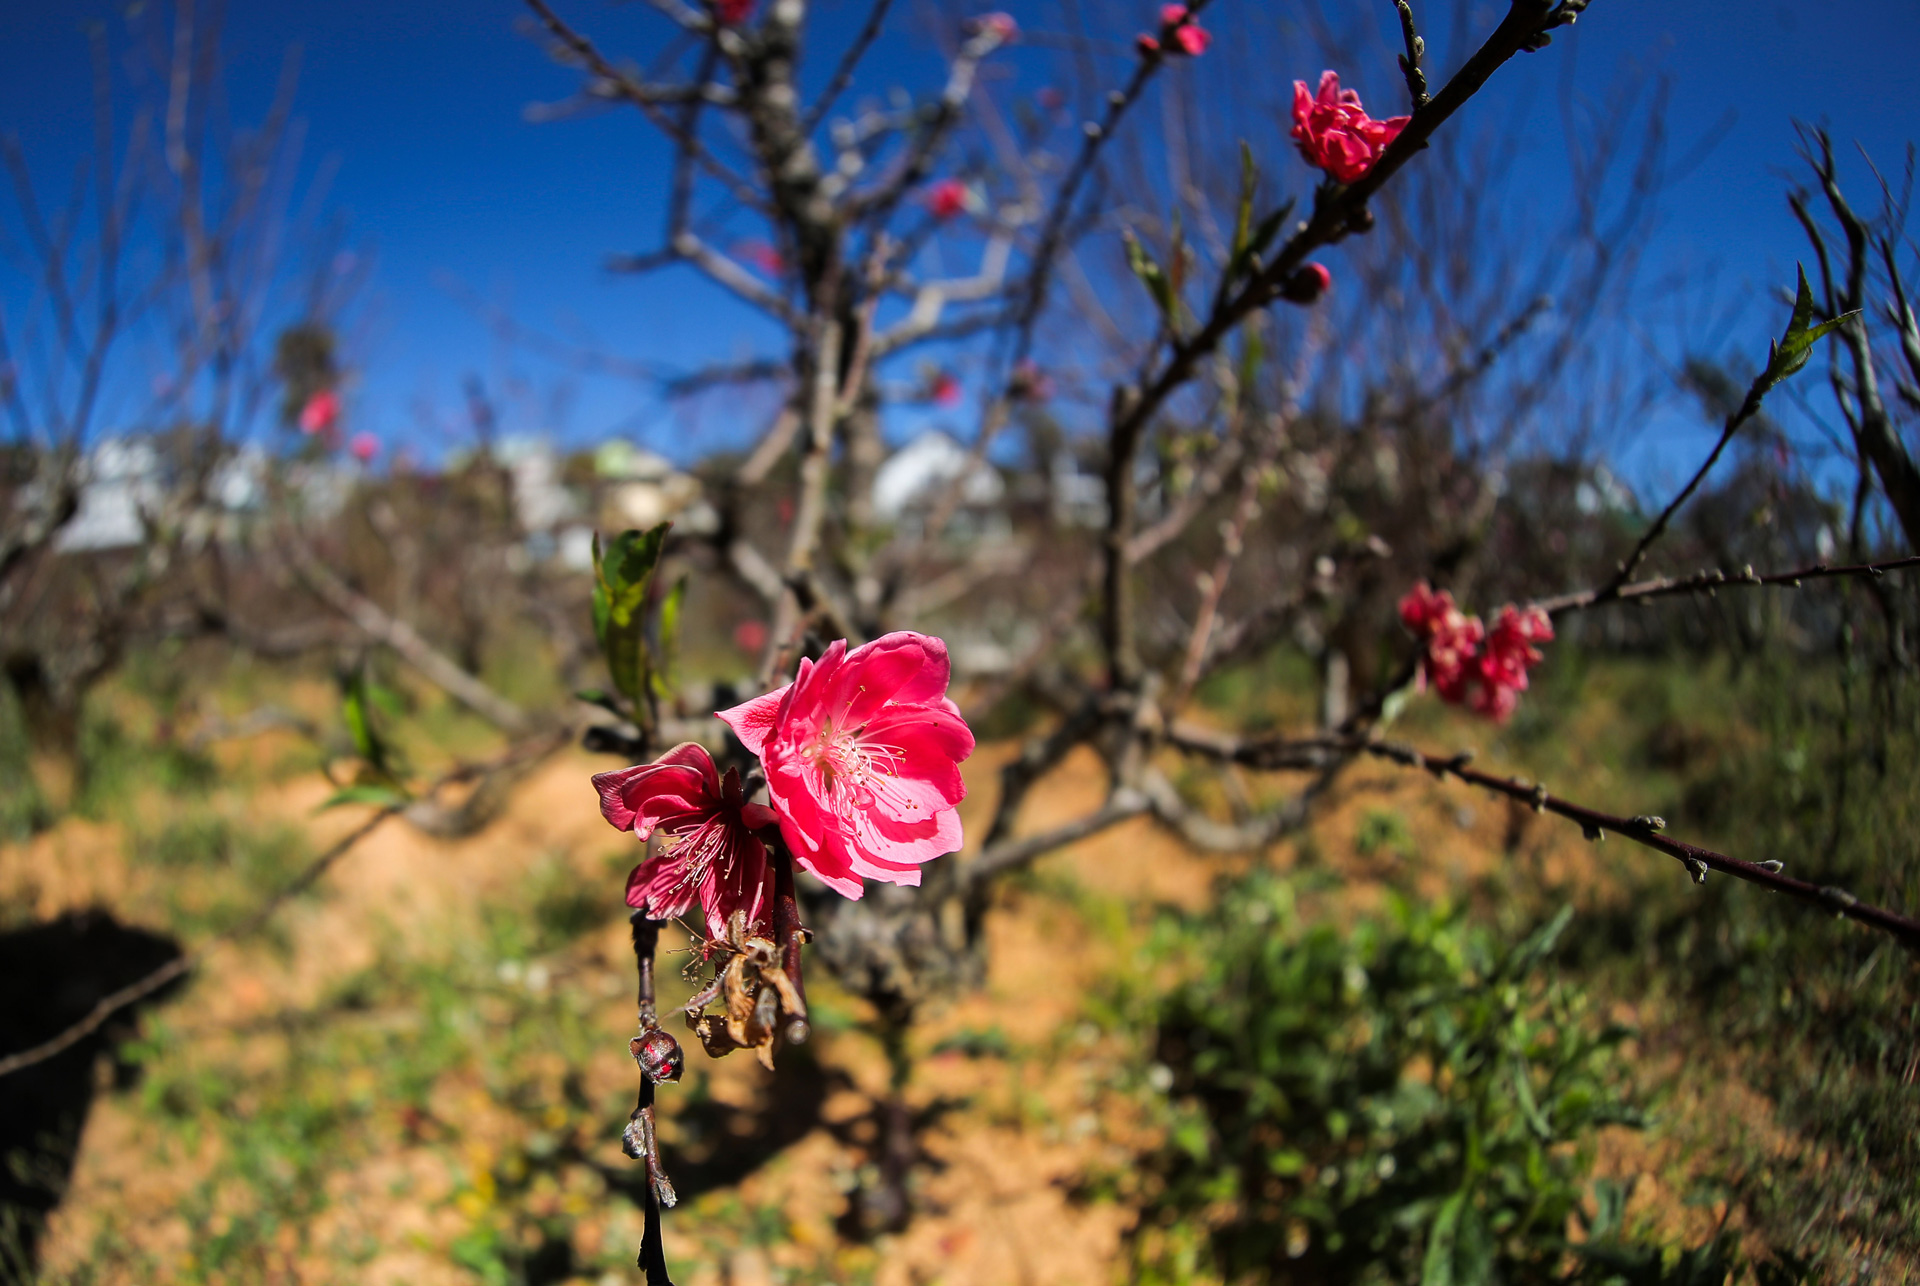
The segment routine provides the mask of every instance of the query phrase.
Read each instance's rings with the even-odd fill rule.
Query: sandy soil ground
[[[986,987],[937,1011],[918,1036],[923,1051],[958,1033],[1000,1030],[1011,1053],[1004,1057],[924,1056],[909,1095],[917,1106],[950,1105],[926,1135],[919,1213],[906,1232],[875,1245],[848,1245],[834,1230],[847,1205],[844,1178],[866,1161],[886,1068],[873,1041],[855,1030],[821,1033],[814,1052],[828,1085],[819,1124],[728,1192],[712,1193],[668,1216],[676,1259],[693,1267],[682,1286],[869,1278],[879,1283],[1087,1283],[1123,1278],[1127,1210],[1075,1195],[1089,1168],[1124,1166],[1141,1135],[1110,1091],[1116,1052],[1082,1016],[1088,987],[1135,964],[1126,934],[1100,929],[1049,888],[1075,886],[1116,902],[1197,903],[1217,873],[1245,861],[1296,862],[1302,844],[1286,842],[1258,859],[1197,856],[1144,821],[1122,826],[1044,859],[1035,878],[1004,892],[990,921],[991,971]],[[548,760],[516,788],[505,814],[476,837],[446,842],[390,822],[328,874],[325,895],[289,906],[274,940],[219,948],[167,1019],[190,1039],[243,1066],[279,1057],[278,1020],[314,1007],[343,979],[378,962],[382,943],[451,933],[520,886],[534,859],[566,861],[582,881],[605,881],[617,842],[598,815],[585,778],[605,763],[571,751]],[[1518,861],[1585,900],[1611,896],[1602,856],[1567,829],[1457,788],[1374,764],[1344,779],[1303,842],[1346,880],[1329,913],[1350,914],[1376,905],[1390,888],[1459,898],[1476,878]],[[473,1282],[445,1253],[467,1222],[461,1176],[486,1170],[492,1139],[522,1128],[480,1079],[452,1076],[434,1088],[434,1116],[463,1123],[458,1142],[394,1121],[386,1146],[330,1178],[326,1207],[304,1239],[285,1229],[285,1257],[267,1276],[283,1281]],[[55,1277],[84,1262],[105,1227],[185,1273],[195,1236],[178,1209],[179,1192],[216,1162],[212,1145],[157,1151],[139,1094],[101,1095],[88,1122],[69,1197],[54,1218],[43,1259]],[[0,854],[0,895],[40,916],[97,904],[140,922],[160,877],[127,860],[125,838],[111,825],[74,821]],[[572,948],[551,983],[605,996],[605,1055],[585,1071],[589,1096],[630,1093],[630,960],[622,917],[611,907],[607,926]],[[1603,1141],[1602,1170],[1642,1177],[1634,1205],[1671,1210],[1675,1231],[1704,1232],[1720,1212],[1673,1201],[1679,1141],[1618,1134]],[[246,803],[248,814],[307,826],[315,849],[356,822],[351,808],[314,816],[326,784],[311,780],[266,791]],[[639,1229],[630,1209],[588,1187],[540,1196],[576,1213],[578,1250],[633,1246]],[[1104,786],[1096,760],[1073,758],[1028,803],[1022,827],[1035,830],[1095,806]],[[690,1073],[717,1102],[768,1103],[778,1083],[743,1056],[712,1063],[693,1053]],[[1359,851],[1368,818],[1389,809],[1404,818],[1419,852]],[[784,1235],[727,1245],[726,1224],[739,1209],[784,1211]],[[1728,1111],[1765,1123],[1765,1105],[1726,1080],[1716,1101],[1671,1103],[1669,1112]],[[988,746],[969,765],[971,820],[990,807],[996,768],[1009,748]],[[311,1249],[349,1243],[377,1248],[351,1268]],[[1641,1052],[1656,1064],[1679,1056],[1654,1042]],[[610,1137],[594,1156],[624,1165]]]

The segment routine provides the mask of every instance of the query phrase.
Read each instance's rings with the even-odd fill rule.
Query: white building
[[[72,519],[55,535],[54,548],[63,552],[95,551],[139,546],[146,539],[146,520],[162,503],[164,478],[160,456],[149,441],[121,438],[102,441],[87,454],[80,467],[78,507]]]
[[[969,452],[951,437],[936,430],[922,434],[887,458],[876,471],[872,491],[872,504],[876,518],[912,529],[924,521],[926,508],[937,503],[950,487],[959,482],[962,506],[976,513],[955,515],[961,526],[975,529],[965,533],[986,536],[1011,535],[1004,514],[994,514],[998,522],[975,523],[979,510],[995,510],[1005,498],[1006,486],[999,472],[984,461],[974,461]]]

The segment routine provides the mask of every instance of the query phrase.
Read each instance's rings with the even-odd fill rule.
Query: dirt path
[[[868,1155],[885,1066],[874,1043],[855,1028],[823,1029],[814,1047],[826,1088],[817,1125],[736,1186],[707,1193],[669,1216],[670,1244],[690,1286],[787,1280],[1042,1284],[1097,1282],[1120,1276],[1127,1211],[1073,1195],[1089,1168],[1125,1166],[1139,1127],[1112,1108],[1116,1049],[1081,1019],[1088,987],[1135,964],[1124,915],[1116,926],[1075,910],[1075,895],[1116,906],[1204,900],[1215,875],[1247,860],[1199,857],[1142,820],[1045,858],[1033,878],[1003,892],[989,925],[992,963],[986,988],[933,1014],[918,1036],[923,1053],[955,1038],[992,1039],[991,1049],[923,1056],[910,1096],[919,1107],[946,1106],[927,1136],[920,1214],[905,1233],[872,1247],[842,1243],[834,1229]],[[547,962],[552,987],[595,998],[596,1057],[571,1070],[584,1101],[631,1094],[629,958],[617,896],[630,849],[600,821],[585,779],[603,762],[566,752],[522,781],[500,820],[473,838],[445,842],[390,823],[328,874],[324,895],[289,907],[274,941],[221,949],[166,1017],[176,1040],[237,1067],[272,1068],[286,1053],[285,1029],[358,973],[474,933],[487,908],[513,904],[540,863],[609,889],[607,923]],[[455,1070],[433,1086],[431,1117],[460,1127],[434,1132],[376,1105],[364,1156],[329,1174],[313,1227],[280,1231],[285,1254],[262,1270],[271,1281],[473,1282],[448,1249],[482,1220],[480,1180],[527,1132],[526,1115],[478,1070]],[[1503,863],[1530,862],[1538,875],[1604,896],[1604,878],[1578,836],[1541,828],[1495,804],[1383,765],[1356,770],[1322,812],[1304,845],[1282,844],[1266,860],[1291,864],[1306,850],[1345,879],[1336,915],[1375,905],[1389,887],[1456,899]],[[88,1124],[69,1197],[54,1218],[44,1260],[54,1280],[96,1259],[108,1234],[176,1273],[191,1269],[191,1247],[210,1230],[187,1226],[180,1195],[227,1164],[209,1132],[195,1145],[158,1137],[150,1103],[137,1094],[102,1097]],[[136,922],[155,904],[157,875],[128,860],[117,828],[73,821],[0,856],[0,894],[46,914],[99,903]],[[638,1235],[631,1209],[587,1183],[572,1191],[562,1182],[523,1200],[566,1216],[578,1259],[617,1262]],[[750,1113],[780,1086],[744,1057],[711,1063],[695,1054],[678,1102],[709,1101]],[[1030,799],[1022,826],[1039,829],[1095,806],[1105,783],[1091,755],[1071,759]],[[244,803],[249,818],[298,820],[317,846],[355,821],[348,811],[312,816],[325,784],[312,781],[270,789]],[[969,820],[977,825],[1005,747],[985,747],[969,765]],[[1605,1155],[1613,1173],[1659,1169],[1671,1160],[1614,1140]],[[586,1161],[622,1166],[615,1139],[588,1139]]]

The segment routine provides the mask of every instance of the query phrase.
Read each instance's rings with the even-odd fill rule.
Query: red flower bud
[[[657,1084],[678,1081],[684,1068],[684,1056],[678,1042],[672,1035],[657,1027],[652,1027],[630,1040],[630,1052],[647,1078]]]
[[[1281,297],[1291,302],[1303,305],[1312,304],[1331,287],[1331,273],[1325,266],[1317,262],[1307,264],[1298,270],[1285,282],[1280,291]]]

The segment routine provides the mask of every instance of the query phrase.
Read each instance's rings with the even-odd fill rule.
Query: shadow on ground
[[[0,1283],[32,1281],[38,1247],[48,1216],[66,1193],[85,1122],[99,1084],[97,1059],[134,1035],[140,1009],[172,993],[177,982],[121,1012],[99,1030],[51,1058],[0,1079]],[[83,1018],[102,998],[178,957],[181,949],[171,938],[121,924],[103,911],[84,911],[0,934],[0,1056],[31,1048]],[[138,1073],[135,1065],[116,1060],[111,1070],[114,1088],[128,1088]]]

